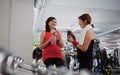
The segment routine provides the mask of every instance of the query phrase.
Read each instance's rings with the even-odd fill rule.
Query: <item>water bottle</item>
[[[56,32],[53,33],[53,38],[51,42],[51,45],[55,45],[56,43]]]

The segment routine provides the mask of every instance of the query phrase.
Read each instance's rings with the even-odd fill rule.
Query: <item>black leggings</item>
[[[92,70],[92,61],[91,60],[89,61],[84,61],[86,62],[80,61],[79,62],[79,69],[82,70],[80,69],[85,69]]]
[[[44,63],[45,64],[47,68],[52,65],[56,65],[56,67],[60,67],[65,66],[64,61],[62,59],[58,58],[47,58]]]

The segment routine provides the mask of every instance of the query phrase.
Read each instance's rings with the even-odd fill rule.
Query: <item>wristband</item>
[[[72,43],[74,46],[77,46],[78,42],[74,40]]]

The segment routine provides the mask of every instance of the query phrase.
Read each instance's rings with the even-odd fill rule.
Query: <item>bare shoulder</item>
[[[41,34],[41,36],[45,36],[45,31],[42,31]]]
[[[94,31],[91,29],[90,28],[87,32],[87,33],[91,34],[90,33],[94,34]]]

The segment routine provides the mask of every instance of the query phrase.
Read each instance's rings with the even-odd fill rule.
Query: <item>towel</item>
[[[84,28],[83,29],[80,33],[79,38],[78,36],[78,41],[80,45],[83,45],[86,33],[89,29],[93,29],[91,25],[89,24]]]

